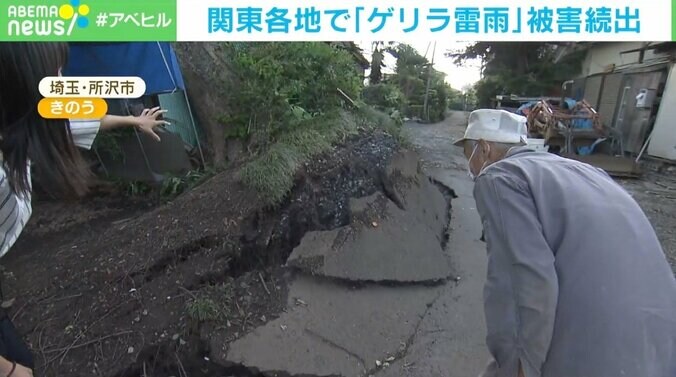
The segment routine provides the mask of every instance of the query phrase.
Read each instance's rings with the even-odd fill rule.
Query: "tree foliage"
[[[466,94],[459,90],[450,87],[449,94],[449,103],[448,105],[449,109],[454,110],[461,111],[465,110],[467,103],[467,99]]]
[[[360,132],[366,132],[378,128],[398,137],[399,128],[388,116],[374,111],[363,116],[359,111],[367,111],[365,106],[355,113],[353,104],[345,105],[346,99],[336,91],[341,90],[357,103],[364,82],[359,68],[363,67],[365,61],[358,48],[349,44],[314,42],[297,43],[231,43],[227,45],[227,52],[240,79],[225,96],[228,102],[228,109],[234,109],[222,119],[226,130],[239,130],[235,135],[249,140],[249,148],[257,152],[257,156],[246,163],[240,174],[243,183],[257,192],[261,200],[268,205],[278,205],[284,200],[293,186],[298,168],[320,154],[330,152],[333,146]]]
[[[429,61],[410,45],[401,44],[394,54],[397,59],[395,79],[408,101],[405,112],[408,117],[419,117],[435,123],[444,119],[452,93],[451,88],[445,81],[447,75],[432,68]],[[427,114],[424,108],[426,92],[428,96],[427,103]],[[427,85],[429,79],[429,92]]]
[[[412,46],[405,44],[399,44],[388,50],[397,60],[394,74],[386,78],[379,84],[371,85],[364,89],[364,101],[380,109],[391,113],[394,107],[404,116],[411,118],[417,117],[424,120],[429,115],[429,121],[438,121],[443,120],[450,101],[454,94],[449,86],[445,81],[445,75],[434,69],[430,69],[430,62],[423,56],[418,53]],[[427,92],[428,114],[424,112],[425,95]],[[427,86],[428,78],[430,82],[429,92]]]
[[[369,83],[374,84],[378,84],[382,82],[383,76],[382,69],[385,68],[385,54],[392,54],[396,49],[395,42],[390,42],[376,41],[372,43],[372,58],[370,66],[371,70],[369,76]]]
[[[362,93],[362,98],[365,103],[370,104],[376,107],[380,110],[390,114],[402,111],[405,99],[403,94],[396,85],[385,83],[380,83],[378,84],[373,84],[365,87]]]
[[[570,79],[579,73],[584,53],[578,52],[567,56],[558,63],[554,63],[557,50],[557,45],[553,43],[533,42],[478,42],[469,46],[463,51],[448,54],[458,66],[470,60],[478,59],[483,63],[482,74],[483,78],[475,86],[477,99],[480,106],[487,107],[497,94],[514,94],[524,96],[535,96],[558,95],[563,81]]]
[[[276,134],[289,128],[310,117],[340,108],[343,100],[337,93],[337,87],[353,98],[357,98],[361,88],[361,79],[354,58],[349,52],[321,42],[279,43],[237,43],[228,43],[226,50],[233,62],[234,70],[240,77],[238,84],[229,93],[225,93],[231,112],[225,115],[222,120],[231,136],[246,138],[254,134],[264,143],[274,138]]]
[[[465,111],[471,111],[477,108],[478,104],[478,99],[476,90],[474,85],[466,85],[462,91],[465,98]]]

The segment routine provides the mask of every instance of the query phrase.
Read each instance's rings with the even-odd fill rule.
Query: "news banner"
[[[401,0],[345,0],[341,2],[274,0],[0,0],[0,42],[40,41],[97,42],[255,41],[369,41],[384,40],[413,41],[428,40],[469,41],[672,41],[676,39],[674,9],[674,0],[655,0],[648,2],[624,0],[572,0],[556,2],[536,0],[435,0],[420,2]],[[105,98],[140,98],[145,92],[145,83],[139,77],[46,77],[39,86],[43,98],[38,107],[39,113],[46,118],[100,119],[108,110]]]
[[[6,41],[307,41],[402,40],[517,41],[673,41],[675,37],[673,0],[656,0],[641,2],[626,0],[573,0],[556,2],[536,0],[456,0],[415,2],[402,0],[391,1],[375,0],[345,0],[341,2],[273,0],[3,0],[0,16],[0,40]]]

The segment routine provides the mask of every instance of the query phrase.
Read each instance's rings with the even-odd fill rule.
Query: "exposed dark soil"
[[[97,190],[84,199],[77,201],[66,201],[48,200],[43,198],[33,199],[33,212],[29,226],[24,230],[19,241],[23,249],[30,249],[42,243],[48,243],[51,237],[61,238],[63,234],[73,234],[78,235],[83,231],[96,228],[101,224],[120,224],[152,209],[157,206],[158,201],[148,197],[133,197],[122,194],[119,189],[110,187],[105,190]]]
[[[240,184],[235,169],[225,171],[170,203],[154,208],[145,202],[121,198],[91,199],[75,203],[36,202],[32,220],[17,244],[3,260],[5,299],[15,299],[10,312],[35,351],[37,375],[56,376],[250,376],[250,372],[236,366],[216,365],[208,360],[208,345],[211,338],[235,340],[254,328],[275,318],[286,305],[286,283],[293,273],[284,267],[285,260],[307,231],[332,229],[349,223],[348,200],[386,190],[382,170],[397,148],[395,140],[385,134],[357,137],[335,149],[331,154],[314,160],[299,172],[295,188],[286,203],[276,209],[265,209],[252,191]]]

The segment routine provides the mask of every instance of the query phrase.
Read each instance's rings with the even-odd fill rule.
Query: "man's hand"
[[[169,125],[170,123],[166,121],[162,120],[158,120],[158,117],[166,113],[168,110],[162,110],[159,106],[151,109],[144,109],[140,116],[136,117],[137,124],[136,125],[139,130],[144,133],[150,136],[157,141],[161,141],[159,135],[155,132],[154,128],[164,125]]]

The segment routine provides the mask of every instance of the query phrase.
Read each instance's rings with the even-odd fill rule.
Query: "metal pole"
[[[97,148],[93,148],[93,150],[96,156],[104,171],[107,177],[111,177],[110,176],[109,172],[104,163],[99,153],[98,152]]]
[[[648,146],[653,136],[654,132],[654,130],[652,130],[650,134],[646,140],[635,161],[637,163],[638,163]]]
[[[133,127],[134,134],[142,154],[145,164],[147,170],[156,182],[156,175],[153,171],[150,165],[149,160],[146,153],[142,142],[138,133],[139,132],[136,127]],[[126,114],[131,116],[135,116],[135,115],[131,108],[130,102],[128,99],[124,99],[122,103],[124,104],[124,110]],[[127,159],[125,155],[125,164]],[[145,108],[145,103],[144,106]]]
[[[623,89],[622,97],[621,98],[620,107],[618,111],[618,118],[613,128],[622,130],[621,129],[624,124],[625,110],[627,105],[627,101],[626,97],[629,90],[631,90],[631,87],[627,86]]]
[[[574,84],[574,80],[569,80],[564,82],[563,81],[562,87],[561,102],[560,106],[563,110],[563,106],[565,102],[565,94],[566,89],[569,84]]]
[[[432,71],[434,63],[434,59],[436,47],[436,42],[435,40],[433,47],[432,57],[431,61],[429,65],[428,73],[428,77],[427,81],[423,107],[423,113],[426,121],[430,122],[429,116],[428,103],[429,91],[430,91]]]
[[[152,177],[153,181],[156,182],[158,181],[158,177],[160,181],[164,179],[159,175],[155,173],[152,169],[150,165],[148,156],[147,155],[141,139],[139,135],[139,131],[135,128],[134,127],[134,132],[138,143],[139,145],[148,171]]]
[[[148,171],[152,177],[153,181],[157,182],[157,174],[153,171],[149,162],[149,159],[147,155],[141,139],[139,135],[139,132],[136,127],[132,127],[135,135],[143,157],[146,167]],[[128,100],[125,99],[124,102],[127,114],[130,115],[134,115],[132,111]]]
[[[193,132],[195,134],[197,146],[200,154],[200,158],[202,163],[202,168],[206,167],[205,159],[197,131],[195,122],[190,103],[187,94],[187,89],[183,90],[184,96],[189,113],[191,121]],[[160,42],[157,42],[157,45],[163,59],[165,66],[174,86],[173,94],[178,88],[176,81],[174,77],[168,61],[161,46]]]
[[[620,108],[618,110],[618,114],[615,123],[611,128],[613,128],[619,136],[620,150],[620,155],[624,155],[625,151],[623,145],[623,132],[626,108],[627,106],[627,94],[630,89],[631,91],[631,86],[625,86],[623,90],[620,104]]]
[[[206,164],[204,156],[196,126],[195,120],[193,115],[191,106],[187,94],[187,90],[183,90],[184,95],[188,109],[191,121],[193,131],[195,135],[196,139],[196,141],[200,156],[203,168],[206,168]]]

